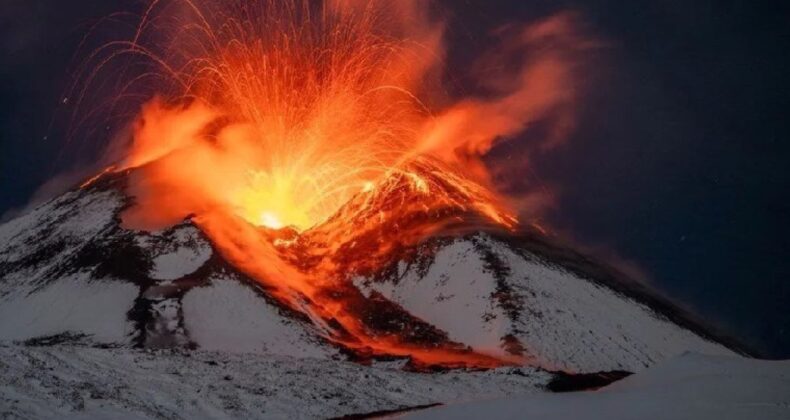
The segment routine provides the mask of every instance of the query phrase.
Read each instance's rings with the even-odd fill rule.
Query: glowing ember
[[[473,352],[445,337],[425,343],[402,332],[383,330],[365,319],[365,310],[370,304],[350,283],[351,275],[374,271],[399,249],[415,244],[432,234],[458,226],[516,228],[516,221],[504,198],[492,192],[488,173],[481,160],[497,139],[516,134],[535,120],[565,110],[573,98],[565,49],[575,42],[569,16],[556,17],[519,32],[508,49],[534,47],[550,39],[556,50],[538,49],[505,80],[491,80],[495,95],[486,101],[469,98],[433,110],[428,104],[446,102],[440,96],[443,23],[430,19],[422,1],[308,1],[176,0],[169,2],[152,1],[130,42],[111,42],[90,56],[100,64],[87,75],[86,88],[107,64],[127,56],[140,57],[140,63],[126,68],[120,96],[156,94],[142,109],[133,128],[133,143],[117,170],[133,169],[129,188],[137,203],[123,215],[126,226],[149,229],[165,227],[191,215],[227,260],[263,285],[283,303],[308,315],[330,340],[361,354],[411,356],[416,363],[487,367],[524,361],[518,358],[503,360]]]

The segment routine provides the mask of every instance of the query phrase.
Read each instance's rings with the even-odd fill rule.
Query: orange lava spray
[[[566,112],[575,97],[568,58],[568,46],[577,44],[571,15],[562,15],[520,31],[509,48],[527,48],[552,39],[556,49],[539,49],[503,80],[492,81],[496,94],[486,99],[466,98],[450,103],[440,98],[444,23],[431,17],[422,1],[304,0],[153,0],[142,16],[130,40],[108,43],[89,55],[83,93],[111,63],[126,59],[117,99],[148,96],[132,128],[134,138],[125,156],[111,170],[133,169],[129,188],[137,203],[122,215],[127,228],[156,229],[192,217],[228,261],[267,288],[279,301],[309,316],[327,338],[355,352],[412,357],[416,364],[488,367],[521,362],[525,359],[488,356],[445,338],[429,344],[367,324],[361,315],[370,304],[350,283],[351,276],[372,271],[397,250],[417,244],[430,235],[463,225],[516,229],[517,221],[507,199],[494,193],[482,158],[499,140],[516,134],[549,113]],[[566,127],[571,118],[563,114]]]

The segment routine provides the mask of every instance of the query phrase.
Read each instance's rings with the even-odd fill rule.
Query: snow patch
[[[125,342],[127,334],[133,329],[127,318],[127,313],[131,308],[139,291],[134,285],[111,281],[91,281],[82,276],[73,276],[56,282],[30,293],[24,289],[0,299],[0,340],[26,340],[32,338],[69,332],[90,335],[95,342]]]
[[[138,245],[147,250],[152,256],[152,262],[153,266],[149,273],[152,278],[158,280],[174,280],[192,274],[208,261],[213,252],[211,246],[202,236],[200,232],[195,226],[187,224],[179,226],[174,229],[163,232],[157,232],[148,236],[138,236],[137,241]]]
[[[202,349],[238,353],[257,353],[307,357],[325,358],[336,352],[332,347],[321,342],[317,337],[309,335],[310,326],[282,315],[277,308],[269,303],[249,287],[233,279],[213,279],[211,286],[193,289],[185,294],[182,304],[186,328],[193,342],[197,343]]]
[[[504,351],[500,346],[501,339],[506,333],[506,319],[502,310],[490,299],[495,290],[495,283],[491,275],[483,268],[483,262],[471,243],[466,241],[457,241],[438,251],[426,274],[422,276],[416,269],[410,268],[401,262],[398,268],[400,279],[392,282],[371,282],[368,286],[358,280],[355,282],[367,295],[373,289],[390,300],[406,308],[409,312],[448,333],[450,339],[468,345],[481,352],[503,355]]]

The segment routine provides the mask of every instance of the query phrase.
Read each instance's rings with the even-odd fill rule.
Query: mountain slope
[[[201,232],[188,221],[163,231],[150,233],[121,228],[119,214],[129,201],[122,193],[125,177],[116,176],[104,178],[89,188],[70,191],[20,218],[0,226],[0,336],[0,340],[21,341],[66,333],[89,337],[91,341],[102,344],[162,347],[182,346],[291,355],[331,355],[337,351],[316,336],[311,325],[277,305],[252,283],[219,258]]]
[[[109,174],[84,188],[70,191],[22,217],[0,226],[0,341],[44,340],[52,336],[102,344],[151,348],[173,347],[334,359],[348,353],[327,341],[306,316],[282,306],[257,283],[239,272],[222,258],[204,234],[189,220],[160,232],[133,231],[121,227],[120,212],[132,203],[125,193],[126,174]],[[390,255],[390,260],[372,270],[359,249],[353,253],[359,261],[346,262],[353,277],[348,279],[363,294],[366,315],[390,330],[407,332],[416,327],[492,356],[523,356],[528,363],[545,369],[584,372],[612,370],[638,371],[686,350],[720,354],[733,353],[715,337],[676,308],[638,284],[623,279],[579,255],[526,235],[472,232],[462,236],[438,234],[416,247],[403,247]],[[400,201],[385,197],[389,206]]]
[[[523,250],[515,251],[505,243],[489,235],[481,234],[451,241],[437,249],[429,265],[421,265],[420,261],[399,264],[395,273],[376,279],[362,278],[355,281],[363,290],[379,293],[402,306],[415,315],[447,331],[453,339],[467,343],[478,349],[501,353],[519,353],[536,359],[539,364],[553,369],[586,372],[613,370],[637,371],[674,355],[690,350],[706,353],[729,354],[729,350],[673,323],[669,318],[635,299],[578,275],[537,255]]]

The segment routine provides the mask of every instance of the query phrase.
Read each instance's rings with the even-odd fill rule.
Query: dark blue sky
[[[790,101],[790,13],[784,2],[671,0],[633,1],[593,0],[588,1],[460,0],[446,2],[454,17],[451,29],[451,47],[459,57],[485,47],[485,31],[506,22],[530,20],[572,7],[607,46],[584,79],[591,88],[581,106],[579,125],[567,147],[536,159],[536,172],[542,183],[559,186],[559,205],[549,216],[553,224],[589,246],[602,246],[642,266],[658,288],[688,305],[707,319],[773,357],[790,357],[790,145],[788,141]],[[0,15],[0,213],[23,206],[40,185],[78,160],[91,161],[91,150],[64,153],[63,130],[55,111],[68,81],[67,68],[87,22],[112,12],[140,7],[138,1],[72,0],[4,0]],[[518,147],[518,139],[508,147]]]

